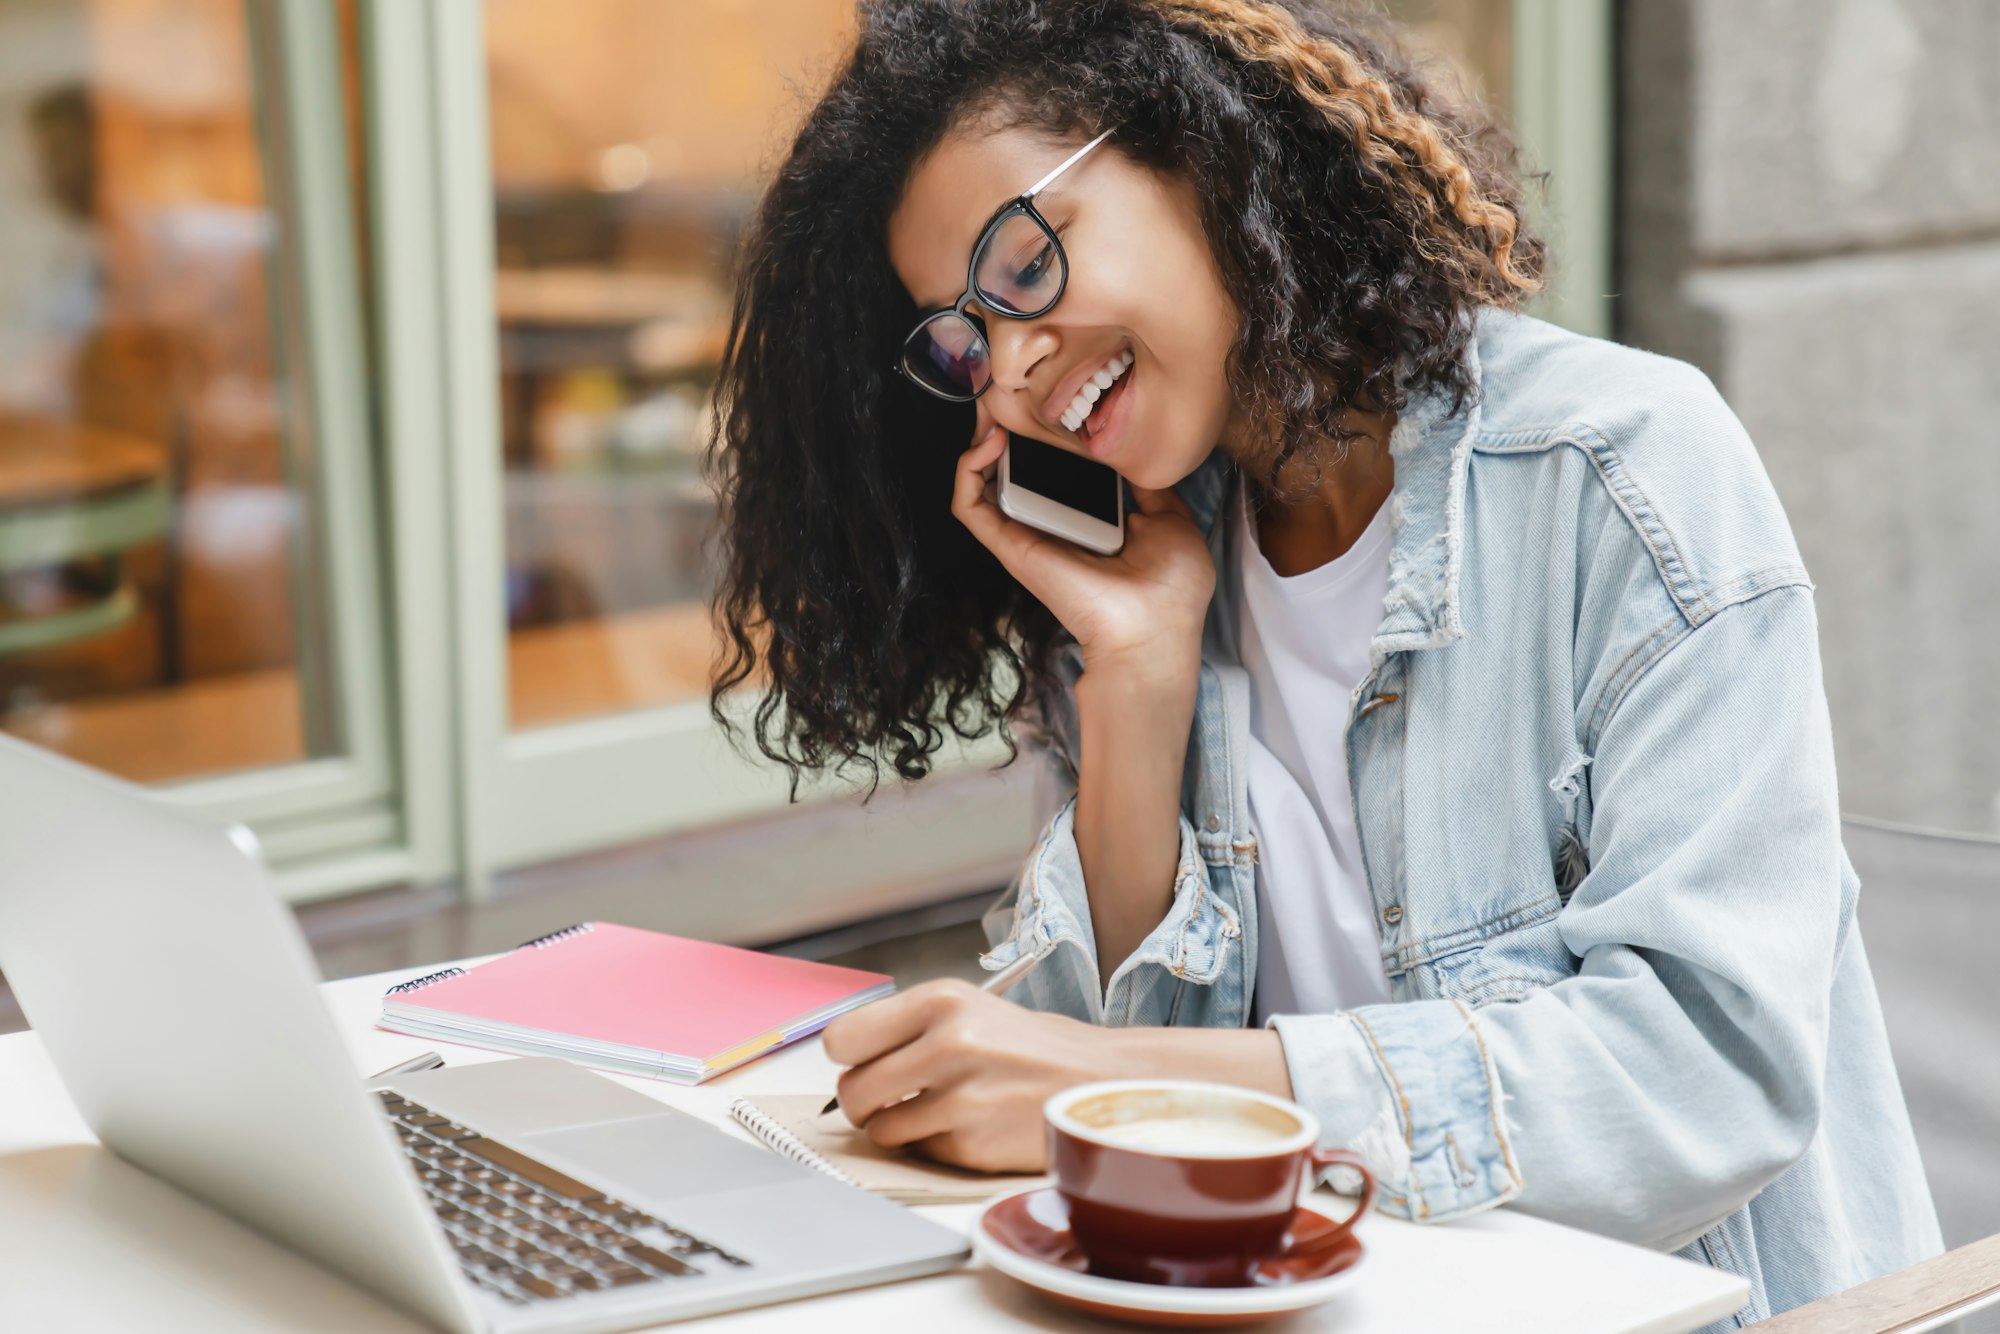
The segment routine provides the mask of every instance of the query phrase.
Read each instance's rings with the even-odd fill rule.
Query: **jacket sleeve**
[[[1520,998],[1471,1009],[1453,998],[1430,999],[1277,1019],[1299,1096],[1328,1108],[1322,1119],[1363,1125],[1383,1106],[1395,1132],[1370,1155],[1384,1179],[1385,1207],[1421,1222],[1451,1218],[1511,1200],[1520,1209],[1639,1244],[1675,1250],[1733,1212],[1801,1157],[1819,1126],[1833,975],[1852,921],[1857,887],[1841,848],[1830,732],[1809,585],[1788,584],[1730,605],[1671,639],[1611,703],[1590,757],[1589,869],[1556,920],[1580,971]],[[1359,1064],[1375,1072],[1374,1087],[1323,1075]]]
[[[1227,965],[1230,944],[1241,937],[1242,924],[1232,907],[1209,892],[1209,874],[1186,814],[1179,814],[1179,850],[1172,901],[1164,917],[1102,985],[1086,889],[1074,832],[1077,739],[1074,686],[1082,671],[1081,653],[1071,641],[1055,656],[1055,690],[1041,703],[1038,734],[1067,798],[1048,822],[1015,879],[982,919],[990,949],[980,960],[989,971],[1004,967],[1024,951],[1043,956],[1043,962],[1009,994],[1022,1005],[1103,1024],[1123,1026],[1205,1025],[1214,1009],[1210,986]]]

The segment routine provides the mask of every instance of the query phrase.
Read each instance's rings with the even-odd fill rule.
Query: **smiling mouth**
[[[1094,439],[1104,428],[1116,403],[1125,396],[1136,369],[1134,365],[1128,367],[1111,387],[1094,403],[1080,426],[1078,434],[1086,440]]]
[[[1111,393],[1129,372],[1134,360],[1133,348],[1127,345],[1122,347],[1099,368],[1084,377],[1072,399],[1057,415],[1055,425],[1081,439],[1087,439],[1089,433],[1084,430],[1086,420]]]

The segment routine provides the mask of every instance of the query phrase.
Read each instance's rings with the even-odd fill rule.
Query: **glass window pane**
[[[704,605],[712,580],[704,552],[712,524],[713,500],[698,474],[708,394],[725,339],[734,249],[784,131],[851,37],[853,0],[569,0],[488,0],[486,18],[500,325],[511,722],[517,729],[702,696],[712,647]]]
[[[245,6],[238,0],[9,0],[0,6],[0,569],[0,728],[147,782],[276,765],[343,748],[327,669],[313,509],[289,428],[296,408],[278,340],[276,224],[261,154]]]

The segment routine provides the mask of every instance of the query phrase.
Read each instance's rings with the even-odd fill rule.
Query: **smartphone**
[[[1124,543],[1124,487],[1120,475],[1109,466],[1037,440],[1011,433],[1000,463],[998,497],[1001,512],[1018,521],[1102,554],[1118,554]]]

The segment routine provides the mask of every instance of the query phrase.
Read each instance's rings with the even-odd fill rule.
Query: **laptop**
[[[964,1237],[890,1202],[797,1165],[623,1085],[559,1059],[505,1059],[362,1081],[317,991],[317,968],[247,829],[205,821],[131,786],[0,734],[0,967],[87,1123],[111,1151],[446,1331],[611,1331],[936,1272],[958,1265],[969,1251]]]

